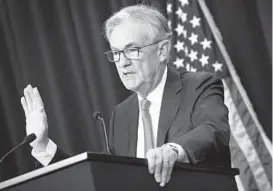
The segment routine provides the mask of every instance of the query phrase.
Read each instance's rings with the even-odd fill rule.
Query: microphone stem
[[[25,144],[25,141],[22,142],[18,145],[5,154],[0,160],[0,163],[12,152],[24,144]]]
[[[107,151],[108,154],[110,154],[109,144],[108,139],[106,132],[106,128],[105,123],[103,118],[99,117],[99,118],[102,122],[104,130],[104,135],[106,143]]]

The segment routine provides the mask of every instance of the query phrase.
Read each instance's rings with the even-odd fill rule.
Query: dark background
[[[101,34],[102,24],[112,13],[117,11],[122,7],[142,2],[156,6],[165,13],[166,1],[160,0],[141,1],[125,0],[84,0],[80,1],[66,0],[27,0],[23,1],[9,0],[0,0],[0,157],[25,138],[25,116],[20,104],[20,98],[23,94],[23,89],[29,84],[37,86],[43,99],[48,117],[50,138],[66,151],[74,155],[86,151],[100,152],[104,144],[103,131],[100,123],[95,121],[92,116],[93,112],[98,111],[102,112],[108,124],[114,106],[126,98],[131,93],[124,88],[119,79],[114,64],[109,62],[103,53],[109,49],[108,44]],[[271,97],[272,83],[271,79],[272,73],[272,43],[271,31],[272,23],[271,14],[272,0],[206,0],[207,4],[222,34],[226,48],[248,94],[260,121],[267,135],[271,139],[272,127]],[[34,166],[34,159],[30,156],[31,147],[25,146],[8,157],[0,166],[0,181],[13,177],[31,170]]]

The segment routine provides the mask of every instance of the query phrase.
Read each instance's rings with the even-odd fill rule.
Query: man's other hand
[[[27,135],[33,133],[35,134],[37,138],[32,142],[30,144],[34,149],[34,150],[38,152],[45,151],[49,140],[48,137],[48,128],[47,117],[45,112],[44,105],[38,90],[36,87],[34,88],[30,85],[28,85],[24,90],[24,95],[21,99],[21,103],[25,113],[26,121],[26,131]]]
[[[155,177],[156,182],[160,183],[160,186],[163,187],[170,181],[171,176],[174,165],[178,158],[178,153],[173,150],[170,146],[166,145],[166,146],[156,148],[148,151],[146,157],[148,161],[148,165],[149,173],[154,174],[154,179]]]

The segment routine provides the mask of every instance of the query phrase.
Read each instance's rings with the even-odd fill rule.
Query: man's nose
[[[120,57],[120,59],[118,65],[121,67],[125,67],[129,65],[130,65],[130,60],[125,57],[123,52],[122,54],[121,52]]]

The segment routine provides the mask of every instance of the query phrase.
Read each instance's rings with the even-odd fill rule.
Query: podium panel
[[[177,163],[173,171],[171,181],[163,188],[160,187],[158,183],[155,182],[153,175],[149,174],[146,162],[144,159],[139,159],[128,157],[83,153],[83,154],[70,158],[26,174],[7,181],[0,184],[0,189],[11,191],[23,191],[32,190],[47,191],[64,190],[68,191],[72,190],[83,191],[127,190],[134,191],[147,190],[151,191],[155,190],[188,191],[202,191],[236,191],[237,188],[234,175],[239,173],[237,169],[211,168],[188,164],[181,163]]]

